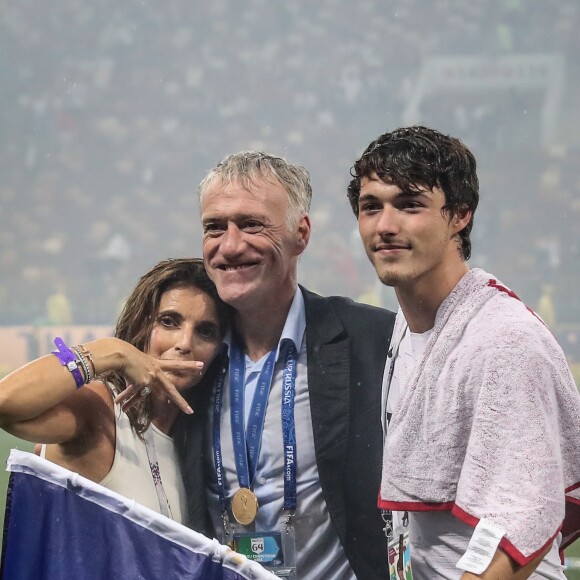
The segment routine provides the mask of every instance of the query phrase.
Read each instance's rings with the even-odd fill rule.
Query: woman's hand
[[[192,371],[196,372],[201,379],[203,368],[203,363],[198,361],[160,360],[141,353],[145,357],[149,358],[147,368],[142,367],[139,379],[134,382],[130,382],[126,375],[122,373],[127,380],[127,388],[115,397],[115,403],[121,404],[123,412],[128,409],[142,397],[162,393],[164,397],[172,400],[180,410],[188,414],[193,414],[192,409],[169,378],[168,373],[175,375],[191,375]]]
[[[142,396],[152,395],[171,399],[179,409],[188,414],[194,413],[185,399],[181,396],[172,379],[181,384],[186,383],[192,385],[197,384],[203,373],[203,362],[181,359],[166,360],[153,358],[127,343],[118,339],[110,339],[118,342],[119,361],[111,366],[124,377],[128,387],[115,398],[115,402],[121,404],[124,411],[140,400]],[[94,357],[97,373],[101,372],[99,352],[95,347]],[[92,344],[85,345],[90,349]],[[111,370],[110,366],[107,370]]]

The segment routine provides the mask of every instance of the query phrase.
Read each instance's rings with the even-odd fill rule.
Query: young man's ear
[[[472,212],[465,205],[457,210],[451,221],[452,226],[454,234],[461,232],[469,223],[472,217]]]

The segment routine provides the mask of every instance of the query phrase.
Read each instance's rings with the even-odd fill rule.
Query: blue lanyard
[[[219,498],[223,514],[227,508],[225,498],[225,475],[223,467],[221,444],[220,426],[221,410],[223,398],[223,389],[227,368],[227,356],[225,356],[225,362],[216,381],[214,406],[213,425],[213,441],[214,463],[215,464]]]
[[[295,399],[295,387],[297,360],[297,354],[293,341],[287,341],[286,355],[283,376],[283,386],[281,412],[284,450],[284,510],[293,512],[296,508],[297,500],[296,480],[297,478],[296,462],[297,458],[296,451],[296,441],[294,407]]]
[[[222,513],[226,511],[225,477],[221,447],[220,421],[226,372],[229,365],[232,439],[239,486],[250,488],[255,474],[261,443],[272,378],[274,373],[276,350],[271,351],[259,376],[249,415],[247,433],[244,429],[244,400],[245,364],[243,352],[233,339],[230,349],[232,355],[229,364],[226,359],[216,383],[213,419],[213,449],[219,497]],[[284,509],[294,510],[296,506],[296,444],[294,410],[295,386],[297,359],[296,348],[291,340],[284,340],[283,344],[284,362],[282,404],[282,423],[284,450]]]
[[[232,356],[229,363],[230,376],[231,424],[235,462],[240,487],[250,488],[255,474],[258,454],[260,449],[268,400],[275,364],[276,350],[271,351],[260,373],[252,402],[248,419],[247,432],[244,428],[244,398],[245,376],[245,360],[243,352],[234,339],[230,348]]]

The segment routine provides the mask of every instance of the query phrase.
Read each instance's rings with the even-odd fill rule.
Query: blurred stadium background
[[[265,149],[305,165],[311,173],[314,188],[312,241],[301,263],[301,281],[311,289],[395,308],[394,294],[377,284],[357,238],[356,224],[345,197],[350,165],[370,140],[385,130],[420,122],[463,138],[478,157],[482,202],[475,218],[473,265],[489,269],[541,314],[560,341],[580,381],[580,108],[580,6],[576,0],[408,0],[399,2],[320,0],[314,3],[267,0],[192,2],[181,0],[83,3],[77,0],[5,2],[0,13],[0,375],[50,349],[50,340],[57,332],[82,339],[108,333],[126,293],[145,270],[162,258],[201,254],[201,236],[195,190],[204,173],[226,154],[243,149]],[[10,446],[30,447],[7,437],[2,440],[2,461]]]

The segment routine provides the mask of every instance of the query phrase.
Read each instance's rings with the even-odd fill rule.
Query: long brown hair
[[[206,293],[215,303],[218,314],[221,334],[223,334],[230,316],[228,306],[219,299],[215,285],[207,275],[202,258],[180,258],[161,261],[139,279],[138,283],[127,299],[117,321],[114,336],[127,342],[144,352],[148,350],[151,334],[162,295],[166,292],[175,288],[190,287]],[[150,425],[152,409],[151,397],[144,397],[127,412],[132,426],[136,433],[141,436]],[[119,393],[127,387],[124,377],[114,371],[103,375],[102,379],[113,384]]]

